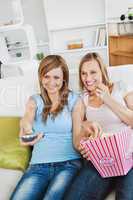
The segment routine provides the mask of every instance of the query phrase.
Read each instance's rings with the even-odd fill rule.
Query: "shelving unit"
[[[4,52],[3,58],[4,56],[4,61],[2,62],[10,62],[10,63],[15,61],[15,59],[14,55],[12,51],[9,51],[9,46],[8,48],[5,40],[5,38],[6,32],[10,32],[8,33],[12,34],[15,32],[13,31],[18,31],[18,30],[22,32],[22,35],[23,33],[25,37],[27,42],[27,50],[22,57],[23,58],[17,58],[16,56],[16,61],[20,60],[24,60],[24,59],[28,60],[28,59],[30,60],[34,58],[35,58],[36,53],[37,51],[37,47],[35,38],[33,29],[31,25],[27,25],[15,26],[15,27],[10,25],[10,28],[9,29],[5,28],[5,30],[0,28],[0,36],[3,42],[3,45],[1,47],[1,52]],[[22,50],[21,46],[20,49],[21,50]],[[18,48],[15,49],[17,50],[20,48],[16,49]]]
[[[99,32],[101,27],[104,27],[106,30],[105,23],[93,23],[95,24],[90,24],[83,26],[83,25],[75,27],[70,27],[58,29],[57,28],[54,30],[49,30],[50,46],[51,52],[53,53],[57,52],[58,53],[68,53],[72,51],[78,52],[79,51],[83,51],[88,49],[92,49],[94,50],[100,48],[101,48],[106,46],[106,42],[105,40],[102,46],[96,45],[96,40],[98,40]],[[81,40],[83,45],[83,48],[75,49],[77,48],[70,50],[71,49],[67,49],[67,44],[72,41],[76,41],[77,40]]]
[[[105,1],[101,0],[90,0],[90,2],[87,0],[81,1],[83,0],[78,0],[78,4],[76,0],[58,0],[58,6],[56,0],[44,0],[44,5],[47,22],[48,28],[49,41],[50,51],[51,54],[59,54],[63,56],[66,60],[69,65],[69,69],[76,69],[82,56],[89,52],[99,52],[104,59],[105,63],[108,64],[108,56],[107,37],[106,32],[107,34],[105,19]],[[69,49],[67,44],[72,43],[74,47],[77,41],[81,41],[80,45],[81,43],[82,48],[77,48]],[[104,33],[100,33],[102,28],[105,30]],[[97,14],[94,13],[94,10],[96,10]]]
[[[22,8],[21,4],[21,0],[13,0],[12,2],[14,10],[12,11],[16,12],[14,14],[15,17],[11,24],[6,25],[1,25],[0,28],[0,40],[1,44],[0,49],[0,59],[4,64],[9,63],[13,63],[24,60],[30,60],[34,59],[37,52],[37,48],[36,41],[34,34],[34,32],[32,26],[27,24],[28,25],[23,24],[24,20]],[[22,31],[22,34],[24,34],[28,45],[28,50],[25,54],[26,56],[20,58],[14,57],[14,54],[10,52],[5,39],[6,38],[6,34],[7,32],[11,34],[9,35],[13,35],[14,31],[19,31],[17,30]]]
[[[132,64],[133,62],[133,35],[120,35],[116,36],[110,36],[109,39],[109,55],[110,55],[109,57],[110,65],[117,65],[128,64]]]

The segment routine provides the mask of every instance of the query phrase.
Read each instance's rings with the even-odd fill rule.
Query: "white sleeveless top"
[[[98,122],[101,126],[103,130],[103,132],[107,132],[116,133],[114,132],[119,131],[122,129],[127,127],[127,125],[120,120],[114,112],[113,113],[109,107],[104,104],[103,103],[100,107],[96,108],[88,105],[88,101],[89,95],[85,93],[81,97],[83,101],[86,109],[86,119],[89,121],[94,121]],[[127,86],[123,82],[119,81],[119,82],[114,83],[113,90],[111,94],[111,95],[116,101],[125,106],[126,106],[124,99],[123,99],[126,94],[132,91],[133,91],[133,87]]]

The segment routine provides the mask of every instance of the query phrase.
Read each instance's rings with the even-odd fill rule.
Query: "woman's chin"
[[[96,88],[95,86],[87,86],[86,88],[88,92],[95,92]]]
[[[58,91],[56,90],[49,90],[48,93],[49,94],[53,95],[58,93]]]

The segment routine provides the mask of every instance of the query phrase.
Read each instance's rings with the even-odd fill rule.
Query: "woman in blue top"
[[[20,126],[20,136],[24,135],[28,133],[36,134],[37,138],[30,142],[25,142],[21,140],[21,145],[34,145],[33,148],[32,155],[29,167],[24,174],[18,184],[15,190],[12,195],[11,200],[59,200],[63,198],[64,193],[67,189],[70,183],[81,167],[81,163],[79,154],[74,150],[72,143],[72,120],[71,113],[74,105],[77,99],[77,95],[71,92],[68,88],[69,75],[68,68],[63,58],[57,55],[49,55],[42,60],[39,67],[38,76],[39,74],[40,89],[41,93],[30,97],[26,107],[26,111],[24,116],[21,121]]]

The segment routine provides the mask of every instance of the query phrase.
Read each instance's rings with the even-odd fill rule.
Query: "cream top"
[[[103,132],[114,133],[117,131],[119,131],[122,129],[127,127],[127,125],[120,120],[114,112],[113,113],[109,107],[104,104],[97,108],[95,107],[89,106],[88,100],[89,96],[88,94],[84,93],[81,98],[82,98],[83,101],[86,108],[86,117],[88,121],[94,121],[98,122],[101,126],[103,130]],[[133,91],[133,88],[129,86],[127,86],[121,81],[114,83],[114,85],[113,90],[111,94],[111,95],[116,101],[125,106],[126,106],[124,99],[124,96],[130,92]]]

